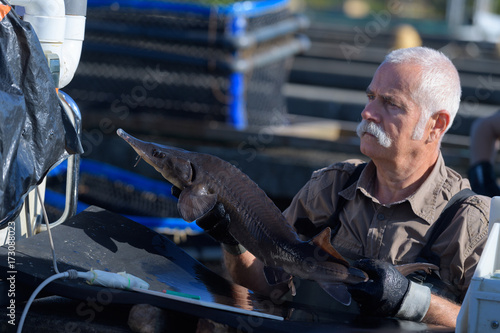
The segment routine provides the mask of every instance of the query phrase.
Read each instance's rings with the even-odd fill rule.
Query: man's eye
[[[398,105],[394,103],[391,99],[385,99],[385,103],[390,106],[393,107],[398,107]]]
[[[375,99],[375,96],[371,94],[368,94],[367,97],[369,101],[371,101]]]

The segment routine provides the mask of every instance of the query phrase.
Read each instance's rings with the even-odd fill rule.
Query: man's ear
[[[430,123],[430,130],[429,134],[428,141],[433,141],[437,140],[439,141],[446,131],[450,124],[450,116],[447,110],[440,110],[431,116]]]

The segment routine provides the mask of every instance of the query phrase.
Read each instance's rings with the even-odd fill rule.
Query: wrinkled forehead
[[[416,65],[406,64],[382,63],[376,71],[368,88],[373,91],[381,90],[387,92],[391,91],[394,92],[398,92],[409,95],[413,91],[418,88],[421,76],[420,68]]]

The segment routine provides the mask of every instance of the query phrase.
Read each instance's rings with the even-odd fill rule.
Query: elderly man
[[[427,48],[419,47],[392,51],[379,67],[366,91],[367,101],[358,130],[361,152],[371,159],[351,185],[346,184],[361,162],[353,160],[337,163],[315,172],[310,180],[300,191],[284,214],[290,224],[294,225],[299,232],[319,230],[332,220],[333,215],[337,220],[331,242],[338,251],[369,275],[370,280],[350,287],[349,291],[360,306],[362,314],[394,317],[454,327],[459,310],[487,237],[490,198],[469,194],[429,246],[439,267],[439,283],[433,283],[432,294],[429,287],[409,280],[394,269],[394,265],[415,262],[422,254],[422,250],[429,241],[437,220],[449,200],[463,189],[470,187],[468,181],[445,165],[440,150],[441,139],[451,125],[459,107],[461,91],[458,73],[451,61],[440,52]],[[225,239],[225,258],[227,267],[234,281],[258,292],[268,293],[272,289],[267,285],[260,262],[251,254],[232,240]],[[211,230],[213,223],[201,222],[203,228]],[[215,229],[220,229],[220,223],[216,223]],[[340,201],[344,202],[342,207],[337,207]]]

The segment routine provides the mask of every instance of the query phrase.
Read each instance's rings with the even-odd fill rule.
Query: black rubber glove
[[[362,259],[354,263],[353,266],[362,270],[367,273],[369,277],[368,281],[349,286],[348,289],[353,299],[357,301],[360,307],[361,314],[366,315],[389,317],[395,317],[417,321],[421,321],[427,312],[430,302],[430,289],[426,287],[410,281],[404,276],[391,264],[383,261],[371,259]]]
[[[223,244],[225,249],[230,253],[237,255],[246,251],[244,247],[240,245],[238,241],[229,233],[230,216],[226,213],[223,203],[218,202],[212,210],[208,212],[202,217],[196,220],[196,224],[215,240]],[[172,195],[179,198],[181,190],[175,186],[172,186]]]

